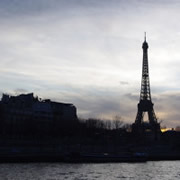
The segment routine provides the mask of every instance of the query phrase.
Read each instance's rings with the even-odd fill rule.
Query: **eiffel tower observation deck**
[[[148,57],[148,44],[146,40],[146,32],[145,34],[144,41],[142,45],[143,53],[142,75],[141,84],[140,98],[139,100],[137,113],[135,121],[132,126],[132,131],[137,134],[141,134],[146,132],[150,132],[156,136],[160,131],[160,125],[157,120],[157,118],[155,114],[151,97],[150,83],[149,76]],[[144,116],[147,111],[148,117],[148,122],[145,122],[144,120]]]

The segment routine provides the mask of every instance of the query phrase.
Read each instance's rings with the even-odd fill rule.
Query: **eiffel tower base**
[[[137,123],[136,122],[132,124],[132,132],[133,136],[138,138],[143,139],[155,141],[160,140],[161,134],[160,125],[159,123],[155,123],[151,124],[147,122]]]

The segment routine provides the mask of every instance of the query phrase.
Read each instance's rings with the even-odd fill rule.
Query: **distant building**
[[[23,94],[16,96],[11,96],[4,93],[0,102],[0,133],[6,135],[19,136],[32,135],[33,133],[37,133],[49,136],[53,134],[58,134],[65,126],[67,127],[77,121],[76,108],[73,104],[68,104],[64,103],[54,102],[50,100],[42,100],[37,97],[34,97],[32,93],[28,94]]]

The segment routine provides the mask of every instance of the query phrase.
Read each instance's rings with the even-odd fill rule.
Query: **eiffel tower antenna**
[[[146,43],[146,32],[144,32],[144,40]]]

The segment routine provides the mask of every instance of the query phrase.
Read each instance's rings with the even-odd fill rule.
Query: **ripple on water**
[[[0,179],[11,180],[31,180],[29,179],[38,180],[65,180],[63,179],[72,180],[118,180],[126,180],[130,179],[137,180],[165,180],[169,179],[178,180],[180,179],[180,161],[157,161],[159,162],[136,163],[116,163],[94,164],[74,164],[52,163],[25,163],[21,164],[21,163],[17,164],[13,163],[9,164],[0,164]]]

